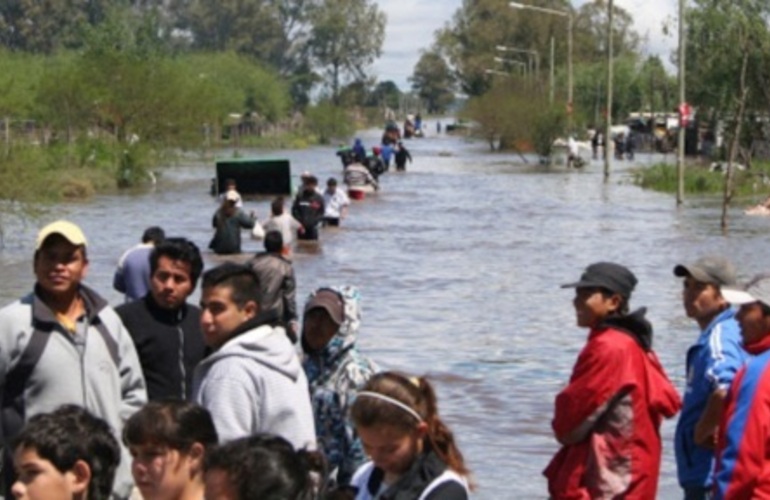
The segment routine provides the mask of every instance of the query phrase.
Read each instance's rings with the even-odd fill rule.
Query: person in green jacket
[[[238,194],[233,191],[228,191],[221,205],[213,217],[212,223],[215,233],[209,245],[209,248],[220,255],[241,253],[241,229],[253,229],[256,222],[256,217],[253,212],[251,214],[247,214],[236,206]]]

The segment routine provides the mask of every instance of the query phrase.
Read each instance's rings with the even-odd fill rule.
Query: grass
[[[711,172],[708,167],[694,164],[687,164],[684,173],[684,190],[686,194],[701,195],[719,195],[723,194],[725,177],[723,172]],[[738,196],[748,196],[760,194],[767,194],[770,190],[770,162],[753,162],[751,170],[735,170],[733,180],[733,195]],[[643,188],[669,193],[677,193],[677,173],[675,164],[658,163],[650,167],[634,170],[634,182]]]

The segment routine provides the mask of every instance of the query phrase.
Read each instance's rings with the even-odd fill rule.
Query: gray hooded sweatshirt
[[[283,328],[274,326],[259,317],[242,325],[224,345],[200,363],[195,373],[193,394],[195,401],[207,409],[211,414],[221,442],[265,432],[282,436],[298,449],[304,448],[315,449],[316,436],[307,380],[297,355]]]
[[[8,384],[7,375],[19,361],[33,334],[33,324],[42,325],[41,329],[50,331],[47,343],[24,386],[22,396],[22,415],[25,420],[37,414],[50,412],[65,404],[79,405],[106,421],[112,428],[119,443],[124,422],[147,401],[145,383],[133,341],[118,316],[102,297],[86,286],[81,285],[80,292],[88,312],[78,324],[74,334],[69,333],[58,323],[53,312],[33,293],[0,309],[0,382]],[[131,459],[125,447],[121,446],[122,452],[120,465],[116,474],[114,492],[118,498],[128,498],[133,484],[130,469]],[[4,421],[6,440],[11,440],[20,429],[11,429],[9,423]],[[100,324],[105,328],[107,338],[98,329]]]

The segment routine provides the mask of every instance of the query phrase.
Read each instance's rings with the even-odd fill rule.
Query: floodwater
[[[685,351],[697,334],[695,324],[685,318],[680,303],[680,283],[672,274],[673,265],[713,251],[733,258],[743,278],[770,267],[765,252],[770,218],[741,216],[740,207],[732,210],[730,234],[721,234],[719,200],[689,200],[679,209],[671,196],[642,190],[628,182],[627,163],[616,162],[609,182],[604,183],[600,164],[591,164],[582,171],[546,170],[533,163],[524,166],[517,155],[490,154],[485,144],[454,137],[430,136],[406,142],[415,159],[405,174],[388,173],[382,177],[382,194],[354,203],[341,229],[323,232],[321,246],[313,251],[300,248],[295,257],[300,306],[311,289],[328,284],[354,284],[362,290],[364,311],[360,347],[385,368],[429,375],[436,383],[442,416],[454,431],[478,484],[476,499],[546,498],[542,471],[557,447],[549,431],[553,396],[564,384],[587,333],[574,325],[572,291],[560,289],[559,284],[575,280],[589,262],[611,259],[628,265],[640,279],[631,306],[647,306],[656,332],[655,347],[672,380],[682,389]],[[40,223],[64,216],[82,225],[89,239],[90,273],[87,281],[116,304],[122,299],[111,287],[112,272],[121,253],[138,241],[145,226],[160,225],[171,235],[186,235],[205,249],[210,237],[210,218],[216,206],[207,193],[213,165],[195,162],[165,169],[157,187],[150,192],[96,197],[87,203],[56,206]],[[29,290],[32,283],[31,260],[37,223],[6,227],[5,247],[0,252],[0,304],[5,304]],[[290,158],[294,174],[311,169],[322,181],[341,172],[333,147],[258,154]],[[675,476],[672,441],[674,420],[663,424],[664,455],[659,498],[680,498]],[[245,203],[263,219],[268,215],[269,199]],[[377,130],[362,134],[370,146],[380,137]],[[261,244],[245,239],[244,251],[257,251]],[[207,254],[207,267],[218,262]]]

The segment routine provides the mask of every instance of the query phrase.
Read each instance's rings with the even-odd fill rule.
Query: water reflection
[[[682,316],[679,281],[671,274],[675,264],[710,251],[732,256],[744,278],[768,266],[763,255],[769,219],[742,217],[738,208],[732,214],[730,236],[724,237],[719,228],[719,200],[688,201],[683,209],[676,209],[673,197],[636,188],[624,176],[629,163],[615,163],[610,181],[605,184],[600,161],[579,172],[540,168],[533,162],[523,167],[517,155],[488,154],[485,144],[443,136],[410,141],[409,146],[415,160],[406,174],[384,175],[382,193],[354,205],[340,230],[324,232],[319,247],[298,249],[294,258],[301,302],[317,286],[352,282],[363,292],[362,348],[385,367],[432,374],[437,381],[442,412],[455,431],[479,483],[478,498],[543,498],[545,483],[540,474],[556,447],[549,430],[553,396],[566,381],[587,332],[574,327],[571,291],[559,289],[559,284],[576,278],[588,262],[613,259],[628,265],[641,280],[631,306],[648,306],[656,334],[655,347],[675,385],[683,387],[685,349],[697,334],[695,325]],[[186,235],[205,249],[211,235],[210,220],[216,206],[207,193],[213,165],[193,162],[168,169],[153,192],[98,197],[83,205],[60,205],[46,218],[69,217],[82,225],[89,239],[91,266],[88,281],[117,305],[122,297],[110,289],[115,262],[125,249],[135,244],[146,226],[158,224],[170,235]],[[4,304],[26,292],[32,283],[31,258],[36,229],[33,225],[8,228],[5,247],[0,254],[0,302]],[[314,148],[301,151],[259,153],[267,157],[289,157],[294,172],[313,171],[321,180],[341,173],[332,148]],[[672,447],[673,421],[663,426],[664,456],[659,497],[678,498]],[[263,219],[269,212],[269,199],[245,202]],[[244,250],[258,251],[261,244],[244,239]],[[373,130],[365,139],[371,145],[380,135]],[[207,267],[220,261],[207,253]]]

